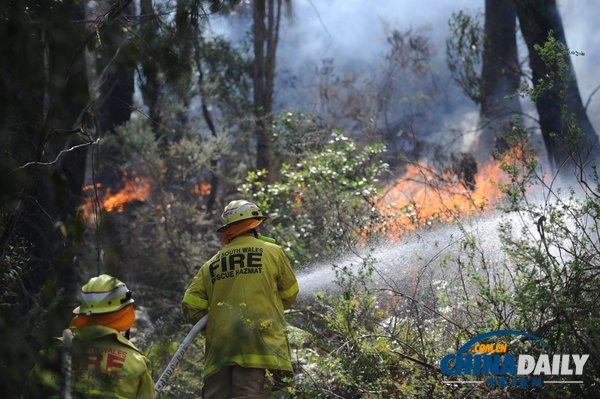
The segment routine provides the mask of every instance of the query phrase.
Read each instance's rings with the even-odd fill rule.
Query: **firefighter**
[[[131,293],[124,283],[108,275],[101,275],[91,279],[82,287],[80,295],[80,305],[73,312],[75,316],[69,327],[74,334],[70,350],[71,366],[67,372],[61,371],[61,360],[64,349],[62,340],[57,338],[53,346],[42,352],[39,360],[30,374],[23,398],[58,398],[66,378],[70,381],[70,398],[114,398],[149,399],[154,398],[154,387],[149,360],[123,334],[127,335],[135,320],[134,303]]]
[[[221,216],[222,225],[217,231],[221,233],[221,241],[226,245],[201,267],[185,293],[182,304],[183,312],[190,322],[195,323],[208,312],[208,321],[205,333],[206,341],[203,397],[207,399],[222,398],[269,398],[275,384],[293,374],[289,346],[284,330],[286,324],[283,312],[295,302],[298,291],[297,280],[284,251],[270,239],[260,236],[256,229],[266,218],[256,204],[243,200],[235,200],[226,206]]]

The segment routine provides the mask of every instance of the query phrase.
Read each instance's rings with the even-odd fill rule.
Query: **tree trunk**
[[[141,63],[144,79],[140,86],[144,101],[148,109],[150,120],[154,133],[158,135],[158,130],[161,120],[161,116],[158,108],[160,92],[159,67],[156,58],[156,42],[158,38],[158,26],[152,3],[152,0],[141,0],[140,3],[142,23],[140,30],[142,40],[140,54]]]
[[[573,156],[576,160],[582,152],[585,153],[594,147],[592,157],[598,158],[598,137],[587,115],[581,99],[575,75],[570,57],[566,56],[564,61],[570,69],[570,75],[564,87],[557,85],[541,95],[536,104],[539,116],[541,130],[550,160],[555,169],[567,164],[572,164]],[[552,72],[534,48],[535,44],[542,46],[547,40],[551,30],[555,38],[566,46],[566,38],[562,23],[555,0],[515,0],[517,14],[519,18],[521,29],[529,51],[529,60],[534,86]],[[577,125],[582,129],[585,142],[572,146],[568,144],[568,121],[564,120],[562,110],[563,105],[567,106],[568,112],[574,114]],[[561,98],[560,90],[565,90],[566,96]]]
[[[98,7],[94,12],[95,16],[109,13],[113,10],[119,9],[124,18],[115,18],[107,22],[97,37],[99,38],[95,51],[97,57],[96,68],[96,76],[99,81],[99,105],[96,111],[96,119],[97,135],[101,137],[113,131],[115,127],[129,121],[133,104],[134,84],[134,76],[136,61],[133,56],[132,45],[130,38],[131,33],[124,29],[131,30],[132,26],[123,22],[134,15],[134,3],[130,0],[100,1]]]
[[[485,0],[485,17],[483,59],[481,82],[480,135],[475,146],[476,158],[482,162],[488,161],[494,147],[501,151],[508,149],[502,136],[511,135],[514,116],[521,112],[520,102],[516,95],[520,81],[520,72],[518,60],[516,40],[516,15],[513,0],[503,1]]]
[[[206,102],[206,96],[204,84],[204,75],[202,65],[200,41],[197,20],[195,25],[197,38],[194,42],[194,56],[198,77],[197,81],[200,100],[201,104],[202,114],[213,139],[218,137],[216,128],[213,117]],[[210,192],[206,204],[206,211],[209,215],[213,213],[215,207],[219,185],[219,178],[217,173],[219,160],[215,158],[210,161],[211,167]]]
[[[257,169],[264,169],[269,172],[268,179],[272,180],[274,176],[273,165],[273,156],[271,130],[272,121],[273,99],[276,59],[276,49],[277,49],[282,0],[255,0],[253,6],[253,41],[254,49],[253,72],[255,128],[257,159],[256,165]]]

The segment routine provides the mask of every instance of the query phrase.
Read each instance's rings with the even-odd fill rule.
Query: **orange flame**
[[[422,226],[428,226],[438,222],[448,222],[480,210],[486,210],[501,199],[502,193],[498,183],[505,183],[507,179],[505,172],[501,169],[502,162],[493,159],[478,170],[475,179],[475,185],[471,189],[451,171],[438,172],[428,165],[409,165],[404,175],[396,181],[395,185],[384,194],[379,200],[377,206],[381,213],[391,219],[381,227],[384,233],[392,238]]]
[[[126,204],[136,201],[144,201],[149,197],[151,190],[151,184],[149,180],[140,177],[128,178],[128,174],[124,174],[124,183],[122,188],[115,192],[109,187],[103,192],[99,192],[98,199],[100,208],[108,212],[116,211],[122,213]],[[83,217],[89,221],[94,205],[94,193],[89,193],[94,189],[94,185],[85,185],[83,189],[84,194],[88,194],[85,199],[84,204],[80,207],[83,211]],[[99,183],[96,183],[96,188],[100,188],[103,186]]]
[[[192,190],[193,193],[199,196],[204,197],[208,196],[211,194],[212,188],[211,184],[206,182],[203,182],[199,184],[196,184]]]
[[[122,213],[125,205],[126,204],[136,200],[139,201],[145,201],[148,197],[151,190],[151,186],[148,180],[136,176],[133,180],[126,180],[123,188],[119,191],[113,194],[110,188],[107,190],[107,194],[101,204],[103,209],[110,212],[115,210],[120,213]]]
[[[89,191],[94,189],[94,184],[91,184],[84,186],[82,189],[83,192]],[[102,184],[100,183],[96,183],[95,186],[97,188],[101,188],[102,186]]]

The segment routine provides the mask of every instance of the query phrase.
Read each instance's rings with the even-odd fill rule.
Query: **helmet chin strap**
[[[129,340],[130,338],[130,332],[131,330],[129,329],[124,333],[124,337]]]
[[[257,238],[260,236],[258,232],[257,228],[253,228],[252,231],[254,237]]]

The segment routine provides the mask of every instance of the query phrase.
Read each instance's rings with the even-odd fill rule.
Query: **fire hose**
[[[72,360],[71,355],[71,351],[73,335],[72,331],[69,329],[65,329],[63,332],[62,367],[63,382],[61,396],[62,399],[70,399],[71,397],[70,390],[71,392],[71,366]]]
[[[158,397],[159,392],[165,387],[168,379],[173,373],[175,369],[182,359],[184,354],[199,332],[206,326],[208,315],[205,315],[195,324],[184,339],[160,377],[155,385],[155,395]]]

